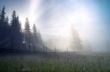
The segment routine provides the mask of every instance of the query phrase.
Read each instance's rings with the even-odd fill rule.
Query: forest
[[[18,17],[17,14],[15,10],[12,13],[11,19],[10,20],[8,16],[6,16],[5,7],[5,6],[1,9],[0,14],[0,51],[1,53],[5,52],[9,53],[7,52],[13,52],[17,53],[18,51],[18,53],[25,52],[25,54],[28,50],[28,54],[30,52],[43,52],[52,51],[48,46],[48,45],[46,45],[42,38],[42,37],[38,29],[37,28],[36,24],[33,25],[32,29],[30,28],[30,24],[28,18],[25,19],[25,23],[24,30],[21,26],[22,24],[19,19],[19,15]],[[82,50],[83,45],[81,44],[81,40],[79,36],[77,31],[73,28],[72,27],[71,40],[71,49],[72,47],[74,51],[74,49],[77,50]],[[51,45],[52,41],[51,43],[49,45]],[[56,50],[54,49],[53,49],[54,51]],[[68,51],[68,48],[67,49]]]
[[[43,42],[40,34],[37,28],[36,29],[36,25],[34,23],[32,30],[30,28],[30,24],[28,19],[27,17],[25,23],[25,27],[23,30],[21,27],[21,23],[19,19],[19,16],[17,16],[16,11],[14,11],[12,12],[12,16],[10,20],[9,19],[6,15],[5,8],[4,6],[0,12],[0,50],[1,52],[8,51],[6,52],[11,51],[9,52],[13,51],[17,52],[24,51],[30,51],[30,52],[34,51],[38,51],[42,49],[44,45],[43,46]]]

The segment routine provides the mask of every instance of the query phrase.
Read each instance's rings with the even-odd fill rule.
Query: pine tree
[[[33,34],[36,38],[37,36],[37,30],[35,24],[33,26]]]
[[[11,32],[11,48],[16,49],[20,49],[22,44],[22,39],[21,26],[19,21],[19,17],[17,16],[16,15],[16,11],[13,11],[11,23],[11,28],[10,26]]]
[[[28,50],[31,50],[32,44],[32,36],[29,23],[28,18],[26,18],[25,27],[25,37],[24,35],[26,48]]]
[[[5,9],[5,7],[3,7],[0,13],[0,48],[6,48],[7,47],[7,43],[9,39],[9,35],[8,34],[9,30],[8,29],[9,26],[8,23],[9,25],[8,20],[5,15],[6,14]]]
[[[7,16],[5,20],[5,21],[7,25],[9,24],[9,20]]]
[[[71,35],[71,46],[73,49],[73,50],[77,51],[78,50],[82,50],[82,47],[81,40],[78,33],[74,28],[72,25],[72,29],[71,27],[72,30]]]
[[[37,36],[37,32],[35,24],[33,26],[33,44],[34,52],[36,49],[36,44]]]
[[[33,41],[34,47],[35,47],[37,51],[41,51],[42,48],[43,52],[45,50],[47,50],[43,48],[43,44],[42,39],[40,34],[41,33],[37,31],[39,30],[36,29],[35,23],[33,26]]]
[[[5,5],[2,9],[0,16],[0,21],[3,22],[5,21],[5,13],[6,15],[5,10]]]

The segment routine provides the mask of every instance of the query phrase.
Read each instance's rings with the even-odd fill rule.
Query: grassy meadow
[[[108,55],[69,55],[69,54],[65,56],[66,55],[61,54],[60,56],[53,57],[54,55],[50,57],[45,56],[31,55],[18,55],[2,56],[0,58],[0,72],[110,72],[110,56]]]

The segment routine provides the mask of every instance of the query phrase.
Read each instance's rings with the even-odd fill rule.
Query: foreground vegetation
[[[20,56],[16,55],[18,56],[4,56],[0,57],[0,72],[110,72],[110,57],[108,56],[90,56],[92,55],[88,56],[85,55],[81,56],[74,56],[76,55],[69,57],[68,55],[67,57],[63,56],[54,58],[55,57],[51,58],[44,57],[33,55]]]

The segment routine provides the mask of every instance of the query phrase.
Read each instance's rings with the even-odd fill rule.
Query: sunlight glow
[[[90,8],[83,5],[78,5],[75,9],[73,15],[72,20],[73,18],[73,22],[72,23],[74,24],[75,28],[79,33],[82,38],[86,37],[86,35],[87,35],[92,32],[93,32],[92,28],[95,27],[93,25],[95,24],[91,24],[94,22],[94,15],[92,9],[90,9]],[[96,15],[96,17],[97,17],[97,16]]]
[[[33,24],[36,24],[37,23],[37,19],[39,15],[39,11],[38,10],[40,2],[40,0],[30,0],[29,4],[29,8],[27,9],[25,13],[20,15],[21,16],[20,19],[21,22],[24,26],[26,17],[28,18],[30,23],[30,27],[32,28]],[[23,28],[25,27],[23,26],[22,26]]]
[[[36,13],[36,9],[37,5],[36,7],[37,3],[38,0],[30,0],[30,4],[29,13],[29,17],[30,23],[33,23],[31,24],[35,23]]]
[[[90,33],[93,32],[93,25],[95,25],[91,23],[93,23],[94,15],[92,10],[91,7],[87,7],[86,5],[82,4],[81,4],[78,2],[76,2],[74,6],[71,6],[75,8],[71,8],[67,10],[67,9],[63,7],[65,6],[56,6],[53,4],[46,7],[44,7],[44,13],[43,18],[48,17],[44,20],[39,16],[41,11],[42,14],[42,9],[40,5],[41,0],[30,0],[29,8],[26,14],[25,13],[25,17],[28,16],[30,24],[31,29],[34,23],[35,24],[39,24],[45,27],[40,27],[41,33],[42,37],[43,35],[43,40],[46,40],[54,38],[58,38],[57,42],[56,40],[51,40],[53,43],[53,47],[49,46],[52,48],[56,48],[56,47],[61,50],[67,50],[68,47],[69,49],[69,41],[71,37],[72,27],[70,26],[74,26],[75,30],[79,33],[79,38],[80,36],[82,40],[83,39],[89,37],[90,37]],[[44,22],[38,23],[38,17],[39,19],[40,20]],[[47,12],[47,10],[49,14],[46,15],[45,12]],[[25,19],[24,17],[23,19],[24,15],[21,20],[25,21],[23,20]],[[66,44],[65,42],[66,40]]]
[[[59,37],[59,38],[58,40],[53,42],[54,45],[52,46],[55,47],[63,51],[67,50],[67,48],[71,49],[69,46],[70,42],[68,40],[69,38],[71,42],[72,29],[70,28],[73,28],[77,31],[80,38],[84,40],[85,38],[90,37],[91,33],[95,30],[93,30],[94,25],[93,21],[94,23],[94,14],[91,8],[90,10],[90,7],[87,7],[81,4],[77,4],[73,10],[63,12],[63,10],[59,10],[59,9],[55,12],[55,16],[52,16],[51,24],[53,24],[51,28],[52,31],[48,32],[52,34],[53,32],[54,34],[55,35]],[[66,41],[67,43],[64,42]]]

